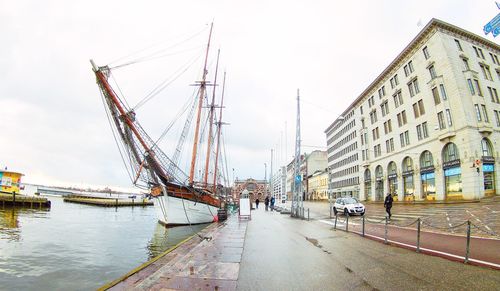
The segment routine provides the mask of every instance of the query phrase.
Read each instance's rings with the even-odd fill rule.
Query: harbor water
[[[121,276],[193,234],[193,231],[198,231],[207,225],[166,228],[158,223],[155,214],[154,207],[133,207],[107,208],[70,203],[66,203],[59,197],[50,197],[52,204],[51,210],[0,207],[0,290],[93,290]]]

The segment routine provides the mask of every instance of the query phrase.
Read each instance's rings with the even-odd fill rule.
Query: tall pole
[[[271,197],[275,196],[274,195],[273,182],[273,149],[271,149],[271,156],[270,173],[270,189]]]
[[[297,216],[298,212],[299,203],[301,194],[301,188],[300,163],[300,98],[299,89],[297,89],[297,105],[296,128],[296,136],[295,149],[294,172],[294,189],[292,205],[292,210],[291,212],[293,216]]]
[[[215,193],[216,189],[217,182],[216,177],[217,177],[218,159],[220,143],[221,132],[222,128],[222,113],[224,97],[225,88],[226,72],[224,72],[223,84],[221,100],[220,111],[219,117],[219,121],[217,124],[218,129],[217,140],[216,151],[214,175],[214,182],[213,193]],[[227,167],[227,163],[226,161],[226,165]],[[226,167],[226,171],[227,173],[227,169]]]
[[[215,74],[213,88],[212,100],[210,106],[209,124],[209,128],[207,146],[207,150],[205,167],[204,184],[205,187],[208,188],[208,178],[211,148],[212,132],[215,107],[215,97],[216,87],[217,77],[219,58],[220,54],[220,50],[219,48],[217,57]],[[214,171],[214,178],[216,173]]]
[[[197,150],[198,140],[200,125],[201,114],[203,99],[205,95],[206,87],[207,65],[208,56],[213,25],[212,22],[210,30],[207,46],[203,73],[202,76],[202,80],[200,84],[200,91],[199,95],[198,108],[197,119],[194,138],[192,156],[191,165],[189,179],[189,184],[192,185],[194,180],[194,176],[196,161]]]

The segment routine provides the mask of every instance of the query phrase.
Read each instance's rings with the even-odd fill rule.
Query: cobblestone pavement
[[[470,219],[472,227],[471,232],[473,236],[490,237],[500,239],[500,195],[495,197],[484,199],[479,202],[470,203],[436,204],[412,204],[394,203],[392,210],[392,215],[391,224],[397,226],[406,226],[414,221],[418,218],[422,218],[422,229],[429,231],[442,232],[460,235],[465,235],[466,231],[466,221]],[[366,207],[366,219],[367,223],[384,223],[386,214],[382,203],[364,203]],[[311,210],[309,214],[311,218],[316,219],[330,217],[329,202],[320,202],[304,201],[307,216],[307,209]]]

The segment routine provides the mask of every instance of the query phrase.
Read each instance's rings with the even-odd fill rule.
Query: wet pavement
[[[237,290],[401,290],[498,290],[500,283],[500,271],[453,262],[440,258],[416,253],[412,251],[365,239],[356,234],[332,230],[331,226],[322,223],[318,220],[309,221],[290,218],[289,215],[282,215],[276,212],[268,212],[261,209],[252,212],[252,219],[248,224],[243,255],[238,279]]]
[[[472,232],[473,236],[496,238],[500,239],[500,196],[496,196],[488,199],[483,199],[478,202],[443,204],[445,203],[414,204],[394,203],[393,207],[391,211],[393,215],[391,221],[392,225],[404,226],[414,222],[418,218],[422,218],[422,229],[434,232],[440,232],[461,235],[465,235],[466,229],[464,222],[470,220],[473,225]],[[329,202],[322,202],[304,201],[304,207],[310,209],[310,216],[314,219],[324,219],[330,217]],[[386,215],[385,210],[382,203],[364,203],[366,207],[366,217],[368,222],[373,223],[383,223]]]
[[[227,222],[213,225],[204,230],[200,236],[212,238],[204,241],[196,236],[146,267],[141,269],[114,286],[113,290],[346,290],[498,290],[500,283],[500,271],[458,263],[437,257],[418,254],[413,251],[384,244],[363,238],[356,234],[333,229],[330,225],[321,222],[321,219],[305,220],[296,219],[278,212],[265,211],[263,208],[252,211],[252,220],[239,221],[237,215],[230,217]]]

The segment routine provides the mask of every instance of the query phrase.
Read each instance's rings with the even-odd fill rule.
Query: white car
[[[344,214],[345,215],[353,215],[355,214],[364,215],[365,211],[365,206],[359,202],[356,198],[348,197],[344,197],[340,198],[337,198],[334,205],[333,210],[335,215],[340,212]]]

